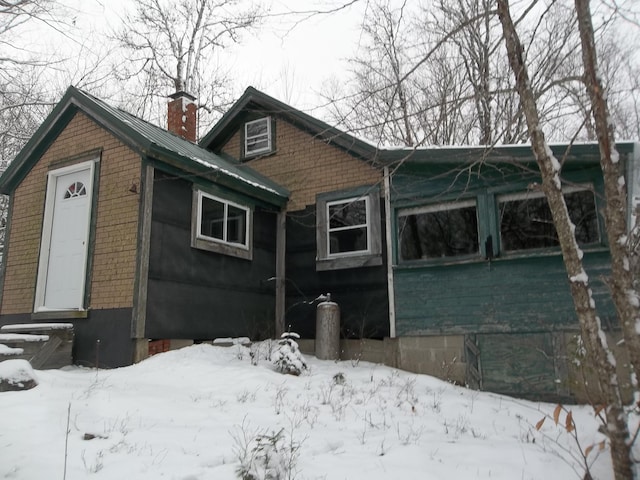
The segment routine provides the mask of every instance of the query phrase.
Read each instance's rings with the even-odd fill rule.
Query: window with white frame
[[[271,117],[265,117],[245,123],[244,130],[244,156],[247,157],[263,153],[267,153],[272,151],[272,132]]]
[[[225,199],[220,198],[197,189],[194,193],[194,209],[195,213],[192,228],[192,246],[221,253],[247,258],[251,256],[250,226],[252,217],[250,208]]]
[[[369,221],[370,217],[368,196],[337,201],[327,202],[326,209],[328,224],[327,233],[328,257],[366,253],[370,251]]]
[[[401,261],[410,261],[424,259],[436,259],[450,257],[470,256],[479,254],[479,239],[476,200],[461,201],[417,207],[400,210],[398,214],[399,252]]]
[[[555,247],[559,246],[559,241],[547,200],[542,192],[522,192],[498,196],[500,238],[502,250],[506,252]],[[575,226],[575,236],[579,245],[595,244],[600,242],[600,237],[596,205],[594,193],[587,187],[565,188],[563,192],[570,217]]]
[[[317,220],[317,256],[316,269],[321,270],[327,270],[379,265],[382,263],[382,251],[380,221],[380,208],[379,189],[371,187],[359,189],[365,193],[336,192],[324,194],[318,196],[316,208]]]

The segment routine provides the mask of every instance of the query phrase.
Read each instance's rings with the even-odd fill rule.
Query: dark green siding
[[[398,335],[423,335],[460,333],[531,332],[577,328],[577,321],[561,256],[557,255],[507,259],[454,265],[428,266],[411,268],[398,266],[394,273],[396,300],[396,327]],[[607,252],[585,254],[585,265],[590,277],[592,290],[605,324],[615,321],[607,288],[603,281],[607,277],[609,256]]]
[[[533,184],[541,182],[534,164],[479,164],[458,166],[438,164],[407,165],[393,177],[392,196],[393,219],[396,223],[398,211],[403,208],[474,198],[477,204],[480,251],[475,257],[424,260],[398,264],[397,231],[394,235],[394,279],[396,314],[396,330],[398,335],[417,335],[512,332],[525,333],[578,328],[564,265],[558,248],[514,253],[501,252],[496,200],[497,194],[524,192]],[[585,247],[584,263],[604,325],[612,324],[615,316],[604,280],[609,273],[609,257],[602,219],[600,218],[601,243]],[[595,187],[597,208],[601,211],[602,180],[598,165],[575,162],[563,168],[563,179],[573,183],[587,183]],[[496,258],[489,260],[483,246],[490,235],[493,240],[493,248]]]

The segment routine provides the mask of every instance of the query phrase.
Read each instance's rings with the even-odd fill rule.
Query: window
[[[328,256],[349,255],[369,251],[368,221],[369,217],[368,198],[355,198],[339,201],[327,202],[326,206],[327,210],[328,226],[327,232],[328,238]]]
[[[343,192],[320,195],[317,202],[317,259],[316,266],[317,270],[325,270],[345,268],[351,268],[381,264],[380,205],[378,189],[362,189],[363,194],[349,196]]]
[[[501,248],[504,252],[554,247],[559,245],[558,238],[547,201],[542,193],[521,193],[498,196],[500,226]],[[593,192],[586,189],[567,189],[564,194],[570,218],[576,227],[575,233],[578,244],[583,245],[598,243],[600,239],[596,206]]]
[[[479,255],[479,241],[477,211],[475,199],[467,201],[425,206],[416,208],[400,210],[398,218],[400,260],[405,261]]]
[[[268,152],[272,152],[272,134],[271,117],[266,117],[260,119],[245,123],[244,136],[244,156],[246,157]]]
[[[74,198],[86,195],[87,193],[85,186],[82,182],[75,182],[68,186],[64,195],[64,199]]]
[[[192,246],[203,249],[245,258],[251,258],[250,232],[251,210],[247,207],[214,196],[199,190],[194,192],[194,216],[192,227]]]

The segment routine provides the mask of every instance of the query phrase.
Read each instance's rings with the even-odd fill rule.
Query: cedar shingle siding
[[[379,171],[338,148],[328,145],[324,142],[280,119],[277,119],[275,144],[277,152],[257,159],[246,161],[247,165],[290,190],[291,194],[287,208],[290,212],[304,209],[307,205],[314,205],[316,201],[316,194],[374,184],[382,179]],[[223,151],[235,158],[240,158],[241,147],[240,142],[241,135],[238,131],[224,146]]]
[[[2,315],[33,312],[34,298],[47,179],[47,172],[51,165],[96,149],[102,149],[97,188],[98,199],[96,217],[95,246],[89,253],[93,258],[93,273],[89,280],[90,296],[90,308],[99,309],[131,307],[133,303],[134,279],[135,270],[139,195],[129,192],[131,184],[140,180],[140,159],[138,155],[82,113],[78,112],[16,189],[13,200],[14,205],[11,221],[11,233],[7,250],[6,267],[2,305]],[[89,159],[83,156],[78,162]]]

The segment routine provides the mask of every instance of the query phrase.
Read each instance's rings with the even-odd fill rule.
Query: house
[[[195,144],[195,100],[183,92],[173,95],[168,107],[168,132],[72,87],[1,178],[0,192],[11,195],[5,261],[2,266],[0,323],[72,321],[76,331],[75,361],[82,364],[125,365],[165,348],[228,336],[271,337],[291,328],[302,336],[301,347],[313,352],[316,296],[328,293],[340,304],[343,358],[372,360],[500,392],[558,398],[574,395],[572,357],[578,329],[562,261],[543,197],[530,186],[540,178],[528,146],[380,149],[249,87],[205,137]],[[600,212],[602,187],[597,144],[555,145],[552,150],[563,160],[567,199],[605,323],[615,335],[615,317],[603,277],[608,273],[608,252]],[[638,149],[630,142],[617,146],[627,166],[632,199],[638,190]]]
[[[77,363],[114,367],[140,360],[148,354],[149,340],[177,340],[200,341],[242,335],[258,338],[273,335],[275,326],[284,330],[286,284],[302,296],[293,298],[287,314],[313,320],[314,307],[309,305],[318,293],[334,288],[346,309],[387,290],[380,243],[380,219],[369,218],[379,202],[379,170],[352,153],[357,149],[336,138],[321,138],[314,132],[327,127],[315,120],[306,128],[288,123],[287,106],[257,118],[252,97],[267,97],[250,88],[237,106],[246,104],[250,118],[242,157],[195,144],[195,104],[187,94],[176,94],[169,105],[169,129],[178,134],[156,127],[79,90],[71,87],[0,179],[0,191],[10,195],[6,249],[2,270],[0,324],[61,321],[74,323],[76,339],[74,358]],[[335,209],[344,204],[348,214],[357,216],[365,224],[339,230],[340,245],[326,245],[316,273],[315,194],[329,193],[322,201]],[[340,257],[355,251],[349,260],[372,266],[366,275],[337,273],[344,266]],[[269,156],[278,166],[270,179],[253,166]],[[311,267],[314,274],[301,280],[284,273],[285,263],[291,263],[291,274]],[[380,338],[386,334],[386,303],[382,301],[382,315],[376,312]],[[363,196],[365,205],[349,206],[353,195]],[[304,320],[294,326],[313,332]],[[288,167],[290,178],[281,176]],[[375,242],[368,232],[377,233]],[[291,185],[290,190],[277,181]]]

